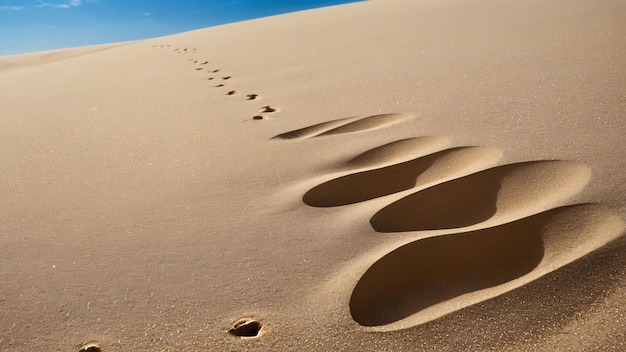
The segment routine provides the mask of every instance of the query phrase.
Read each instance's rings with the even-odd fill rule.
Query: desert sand
[[[0,57],[0,351],[395,351],[447,350],[508,351],[623,351],[626,343],[626,156],[626,4],[622,1],[372,0],[214,27],[145,41]]]

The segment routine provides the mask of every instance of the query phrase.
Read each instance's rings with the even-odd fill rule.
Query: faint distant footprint
[[[590,179],[591,173],[587,166],[578,162],[561,160],[545,160],[521,162],[492,167],[502,155],[498,149],[483,147],[457,147],[442,149],[448,142],[444,137],[419,137],[392,142],[362,153],[346,163],[353,171],[315,186],[302,196],[306,204],[317,207],[333,207],[359,203],[383,197],[392,197],[388,204],[371,216],[370,222],[375,231],[388,233],[403,232],[414,236],[366,267],[355,267],[361,274],[360,279],[351,283],[349,306],[353,319],[362,325],[383,331],[395,330],[417,325],[515,289],[565,265],[619,237],[625,227],[624,222],[610,210],[599,205],[583,204],[560,207],[567,199],[581,191]],[[297,139],[365,131],[389,126],[407,119],[407,114],[385,114],[359,118],[350,118],[330,121],[277,135],[274,139]]]
[[[269,106],[265,106],[260,109],[261,111],[261,113],[272,113],[277,111],[277,109],[273,107]]]

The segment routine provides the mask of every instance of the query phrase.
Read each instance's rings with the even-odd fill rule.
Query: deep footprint
[[[389,253],[373,264],[364,274],[353,289],[349,305],[354,320],[365,326],[387,326],[386,330],[400,329],[426,322],[476,303],[507,292],[561,267],[604,245],[620,235],[624,228],[624,222],[617,216],[605,208],[594,205],[585,204],[558,208],[497,227],[470,232],[423,239],[404,245]]]
[[[303,201],[310,206],[325,207],[340,206],[364,201],[388,195],[431,183],[465,175],[471,172],[476,172],[496,163],[502,154],[498,149],[483,147],[461,147],[449,149],[401,163],[381,168],[343,176],[326,182],[315,187],[304,194]]]
[[[417,231],[458,228],[477,224],[497,216],[500,223],[546,210],[580,191],[587,183],[591,174],[587,166],[580,163],[569,161],[534,161],[506,165],[486,170],[428,188],[405,197],[378,211],[371,219],[371,224],[377,232],[392,232]]]
[[[255,338],[261,336],[263,333],[263,325],[259,322],[253,319],[241,319],[234,324],[228,331],[230,334],[244,338]]]

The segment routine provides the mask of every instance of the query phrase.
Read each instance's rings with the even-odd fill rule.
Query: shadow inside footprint
[[[489,162],[493,162],[499,158],[500,152],[492,148],[480,147],[460,147],[442,151],[390,166],[343,176],[326,182],[315,187],[304,194],[303,201],[310,206],[323,207],[341,206],[364,201],[388,195],[410,189],[422,184],[453,176],[468,169],[477,164],[483,166]],[[425,174],[427,170],[431,171]]]
[[[371,218],[370,223],[377,232],[400,232],[458,228],[473,225],[489,219],[498,213],[499,216],[521,214],[533,214],[547,209],[562,200],[577,193],[585,186],[591,176],[587,166],[576,162],[564,161],[532,161],[501,166],[476,173],[437,185],[409,195],[387,206],[379,211]]]
[[[354,289],[350,301],[350,310],[355,321],[365,326],[378,326],[392,323],[405,318],[428,307],[466,293],[502,284],[522,276],[533,270],[542,260],[544,253],[541,232],[542,221],[525,220],[493,228],[467,233],[428,238],[405,245],[389,253],[372,265],[362,277]]]

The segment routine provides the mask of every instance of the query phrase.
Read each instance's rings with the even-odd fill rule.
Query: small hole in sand
[[[231,334],[236,336],[243,337],[252,338],[261,336],[263,332],[263,325],[259,322],[255,320],[251,319],[241,319],[235,323],[228,331]]]
[[[258,116],[254,116],[253,119],[254,120],[263,120],[264,118],[263,116],[257,115]]]
[[[84,344],[80,347],[79,352],[101,352],[102,350],[100,346],[97,342],[89,342],[85,344]]]

